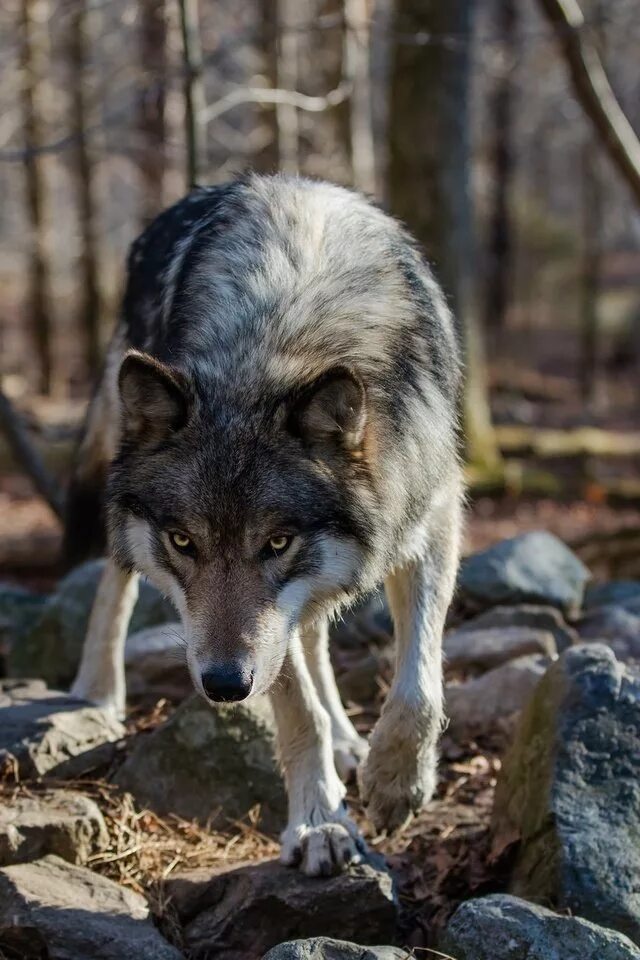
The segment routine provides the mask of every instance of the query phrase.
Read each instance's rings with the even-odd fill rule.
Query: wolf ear
[[[344,367],[337,367],[322,376],[307,388],[298,399],[293,411],[292,424],[294,432],[309,442],[336,441],[348,450],[355,450],[362,443],[366,421],[366,397],[364,385],[355,373]]]
[[[119,388],[127,432],[141,439],[159,440],[185,425],[188,413],[188,398],[177,374],[164,364],[149,355],[131,350],[125,357],[121,365],[119,375]]]

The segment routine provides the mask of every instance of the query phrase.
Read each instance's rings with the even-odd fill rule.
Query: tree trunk
[[[467,456],[473,463],[494,465],[499,458],[490,416],[483,339],[477,312],[475,285],[475,256],[470,177],[469,87],[473,0],[398,0],[394,33],[397,37],[416,32],[434,39],[422,45],[398,42],[393,52],[390,133],[389,195],[392,211],[403,219],[422,243],[451,302],[465,352],[467,374],[464,403]]]
[[[516,44],[516,30],[517,20],[515,0],[498,0],[498,32],[501,44],[501,63],[489,104],[489,117],[493,125],[491,151],[491,207],[489,216],[484,320],[486,333],[491,336],[493,347],[497,346],[505,321],[510,295],[510,280],[512,272],[513,250],[510,208],[511,188],[514,170],[513,140],[513,102],[514,98],[513,75],[517,55]]]
[[[306,4],[299,4],[298,0],[277,0],[278,26],[277,87],[288,90],[298,90],[298,33],[302,26],[301,7],[306,11]],[[299,170],[299,121],[297,108],[294,104],[283,103],[277,105],[276,111],[277,117],[279,166],[284,173],[297,174]]]
[[[44,79],[47,63],[46,21],[48,13],[45,0],[21,0],[21,99],[25,152],[24,162],[29,226],[29,256],[28,289],[29,315],[35,343],[38,363],[39,389],[44,393],[50,392],[52,377],[51,329],[49,309],[50,302],[50,269],[47,236],[47,189],[43,168],[43,157],[38,152],[43,143],[41,120]]]
[[[206,170],[206,127],[204,122],[205,96],[204,90],[199,18],[198,0],[179,0],[183,55],[185,118],[186,162],[186,176],[188,189],[196,184]]]
[[[87,5],[86,0],[75,0],[72,9],[72,19],[70,31],[69,55],[72,77],[72,97],[73,127],[75,135],[73,162],[78,206],[81,243],[80,264],[80,287],[81,304],[79,312],[80,324],[86,339],[86,365],[91,377],[96,378],[101,362],[101,301],[99,283],[99,255],[96,222],[94,168],[87,140],[87,88],[86,71],[88,59],[88,44]]]
[[[376,180],[370,64],[370,35],[366,0],[344,0],[344,6],[346,23],[345,42],[345,56],[347,77],[351,84],[350,107],[350,131],[353,184],[356,188],[373,197],[376,193]]]
[[[167,67],[167,25],[165,0],[140,0],[140,55],[145,81],[145,92],[139,108],[139,126],[140,136],[139,165],[142,192],[141,217],[144,226],[164,208],[164,183],[166,167],[166,123],[165,118]]]
[[[269,87],[274,88],[278,86],[277,26],[278,22],[278,0],[260,0],[260,52],[262,59],[262,70],[268,82]],[[266,142],[253,157],[253,167],[260,172],[273,173],[278,167],[278,131],[276,106],[272,104],[263,104],[257,106],[261,123],[265,126]]]

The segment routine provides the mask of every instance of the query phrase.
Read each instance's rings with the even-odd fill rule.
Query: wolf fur
[[[282,858],[312,875],[333,872],[359,856],[361,841],[343,805],[344,789],[335,768],[346,778],[360,764],[360,788],[375,828],[398,829],[431,795],[435,781],[437,740],[442,722],[441,635],[454,584],[459,548],[461,487],[455,419],[461,367],[451,315],[432,273],[403,227],[354,192],[304,179],[250,175],[226,185],[198,189],[160,216],[132,246],[122,318],[108,353],[102,381],[90,408],[69,506],[90,502],[101,477],[107,477],[103,511],[93,510],[95,532],[70,528],[69,550],[78,557],[83,537],[99,541],[100,515],[106,519],[109,559],[94,607],[74,692],[121,713],[124,707],[123,645],[141,573],[172,599],[183,621],[187,660],[195,688],[204,695],[206,679],[234,671],[248,693],[269,693],[277,722],[280,754],[289,796],[289,822],[282,839]],[[357,734],[340,701],[328,656],[328,619],[383,581],[396,627],[396,675],[368,748]],[[268,547],[284,536],[289,547],[281,554]],[[186,554],[177,551],[174,530],[188,546]]]

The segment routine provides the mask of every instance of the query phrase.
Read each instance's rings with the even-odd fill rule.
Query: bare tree
[[[262,69],[270,88],[276,88],[278,83],[277,29],[278,17],[278,0],[260,0],[259,10],[260,16],[260,25],[259,46],[262,59]],[[276,106],[272,104],[263,104],[258,107],[260,122],[265,128],[265,141],[253,158],[254,167],[259,171],[272,172],[278,167],[278,131]]]
[[[165,0],[141,0],[139,40],[140,44],[140,57],[144,74],[144,95],[140,101],[138,122],[140,134],[139,165],[142,192],[141,211],[143,223],[149,222],[164,207],[164,184],[166,164],[166,138],[167,134],[165,116],[167,71],[167,13]]]
[[[198,0],[179,0],[183,55],[185,119],[186,159],[186,178],[188,187],[197,183],[206,166],[206,129],[204,113],[206,103],[204,89]]]
[[[43,168],[43,157],[39,152],[44,142],[41,119],[44,84],[47,62],[47,46],[46,23],[48,12],[46,0],[21,0],[20,18],[21,38],[21,103],[25,150],[24,159],[29,225],[29,258],[28,291],[30,319],[36,346],[39,368],[39,388],[46,393],[50,391],[52,376],[51,330],[49,309],[50,277],[49,254],[47,240],[47,188]]]
[[[492,465],[499,459],[490,417],[483,343],[477,311],[475,284],[475,250],[470,182],[469,82],[473,19],[473,0],[398,0],[394,33],[399,39],[393,50],[390,133],[389,196],[392,210],[412,228],[434,264],[454,311],[465,350],[467,372],[464,407],[468,459],[477,464]],[[417,44],[402,42],[409,33],[429,37],[429,43]]]
[[[99,256],[96,217],[94,167],[87,139],[88,114],[87,100],[88,28],[87,0],[73,0],[69,41],[69,58],[72,76],[72,100],[73,128],[75,133],[73,160],[78,207],[81,244],[80,259],[80,292],[81,304],[79,312],[81,327],[86,337],[86,364],[92,378],[97,374],[101,360],[101,300],[99,282]]]
[[[589,38],[589,32],[583,14],[576,0],[539,0],[541,8],[556,32],[564,53],[576,96],[599,136],[612,161],[631,189],[636,199],[640,202],[640,141],[624,113],[611,87],[594,41]]]
[[[499,332],[503,329],[509,300],[513,255],[511,208],[511,189],[514,171],[513,122],[514,93],[513,74],[517,58],[517,27],[516,0],[497,0],[497,28],[501,47],[500,52],[499,72],[489,99],[488,115],[492,125],[491,140],[491,197],[488,228],[487,259],[484,323],[488,335],[493,334],[493,343],[497,343]]]
[[[302,3],[297,0],[277,0],[278,26],[277,87],[294,92],[298,89],[299,72],[298,67],[298,35],[303,19],[301,12],[306,12],[306,3]],[[277,104],[278,148],[280,170],[287,173],[296,174],[299,168],[299,134],[298,107],[293,103],[287,101]]]

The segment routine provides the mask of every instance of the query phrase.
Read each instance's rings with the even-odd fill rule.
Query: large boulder
[[[600,641],[608,643],[618,658],[624,660],[635,660],[640,659],[640,609],[635,613],[621,605],[608,605],[601,607],[595,607],[588,611],[580,620],[577,625],[577,629],[582,640],[587,642]]]
[[[106,847],[109,839],[103,817],[97,805],[92,799],[74,791],[60,790],[48,790],[43,792],[19,794],[7,802],[0,802],[0,866],[38,859],[48,854],[54,854],[72,863],[85,863],[90,855]]]
[[[493,895],[463,903],[453,916],[439,944],[441,950],[457,960],[640,960],[640,952],[628,938],[614,931],[603,928],[577,917],[559,915],[544,908],[508,895]]]
[[[528,701],[550,662],[546,657],[530,655],[512,660],[478,677],[462,683],[448,683],[445,690],[446,714],[449,720],[448,734],[458,741],[499,731],[509,732],[515,719]]]
[[[291,941],[283,943],[272,949],[264,956],[263,960],[409,960],[410,955],[405,949],[388,946],[376,946],[366,947],[344,941],[331,939],[326,937],[318,937],[313,939]]]
[[[496,792],[494,814],[495,849],[515,844],[515,862],[510,885],[511,892],[571,912],[626,934],[640,944],[640,898],[637,891],[640,872],[640,739],[640,678],[617,661],[610,648],[596,644],[578,646],[566,651],[544,676],[521,719],[513,745],[504,760]]]
[[[9,583],[0,583],[0,656],[1,660],[0,667],[3,667],[5,662],[14,646],[19,643],[34,621],[38,617],[45,602],[46,598],[23,588]]]
[[[253,698],[242,704],[212,706],[199,696],[194,695],[178,707],[167,721],[151,733],[139,733],[137,743],[116,777],[118,784],[133,794],[139,802],[162,814],[173,813],[188,819],[196,819],[205,824],[216,818],[222,823],[243,817],[253,807],[260,804],[261,824],[267,830],[281,829],[286,819],[286,795],[276,759],[274,722],[267,698]]]
[[[633,613],[640,613],[640,581],[625,580],[591,584],[586,589],[584,601],[584,609],[588,611],[607,606],[621,607]]]
[[[81,565],[61,580],[55,592],[47,600],[34,620],[30,630],[25,631],[19,642],[13,645],[8,658],[9,674],[14,677],[38,676],[51,686],[64,687],[70,685],[76,675],[93,602],[104,566],[103,559]],[[129,629],[131,633],[176,619],[175,609],[149,584],[141,580],[139,595]]]
[[[536,531],[500,542],[464,560],[461,566],[458,579],[458,592],[461,600],[470,608],[479,610],[501,604],[537,603],[556,607],[573,617],[580,609],[586,584],[591,574],[574,553],[556,537],[546,532]]]
[[[578,642],[579,638],[577,632],[565,622],[561,612],[556,608],[547,605],[533,604],[520,604],[493,607],[483,611],[471,619],[463,622],[458,628],[458,632],[465,631],[488,630],[519,627],[550,632],[553,636],[559,653]]]
[[[484,672],[516,658],[530,654],[537,654],[552,658],[556,657],[557,649],[554,637],[550,632],[528,627],[504,627],[491,629],[463,630],[456,630],[447,634],[444,640],[443,649],[446,668],[467,672]]]
[[[125,647],[125,663],[127,694],[128,700],[157,702],[160,697],[175,702],[180,702],[193,692],[193,685],[186,662],[182,625],[176,622],[153,626],[129,635]]]
[[[394,939],[396,912],[391,879],[382,862],[368,863],[350,867],[346,873],[330,878],[310,878],[274,860],[225,870],[212,876],[210,869],[181,874],[168,882],[167,889],[184,927],[185,944],[194,960],[214,956],[219,960],[260,960],[266,951],[287,939],[324,936],[368,943],[388,942]]]
[[[48,689],[42,681],[0,680],[0,768],[20,779],[37,778],[46,775],[61,778],[85,774],[113,757],[116,741],[123,736],[124,730],[121,724],[102,710],[61,692]]]
[[[181,953],[166,941],[150,920],[148,906],[139,894],[85,868],[71,865],[53,855],[31,863],[12,866],[0,870],[0,955],[33,960],[121,960],[128,957],[137,960],[179,960]]]

